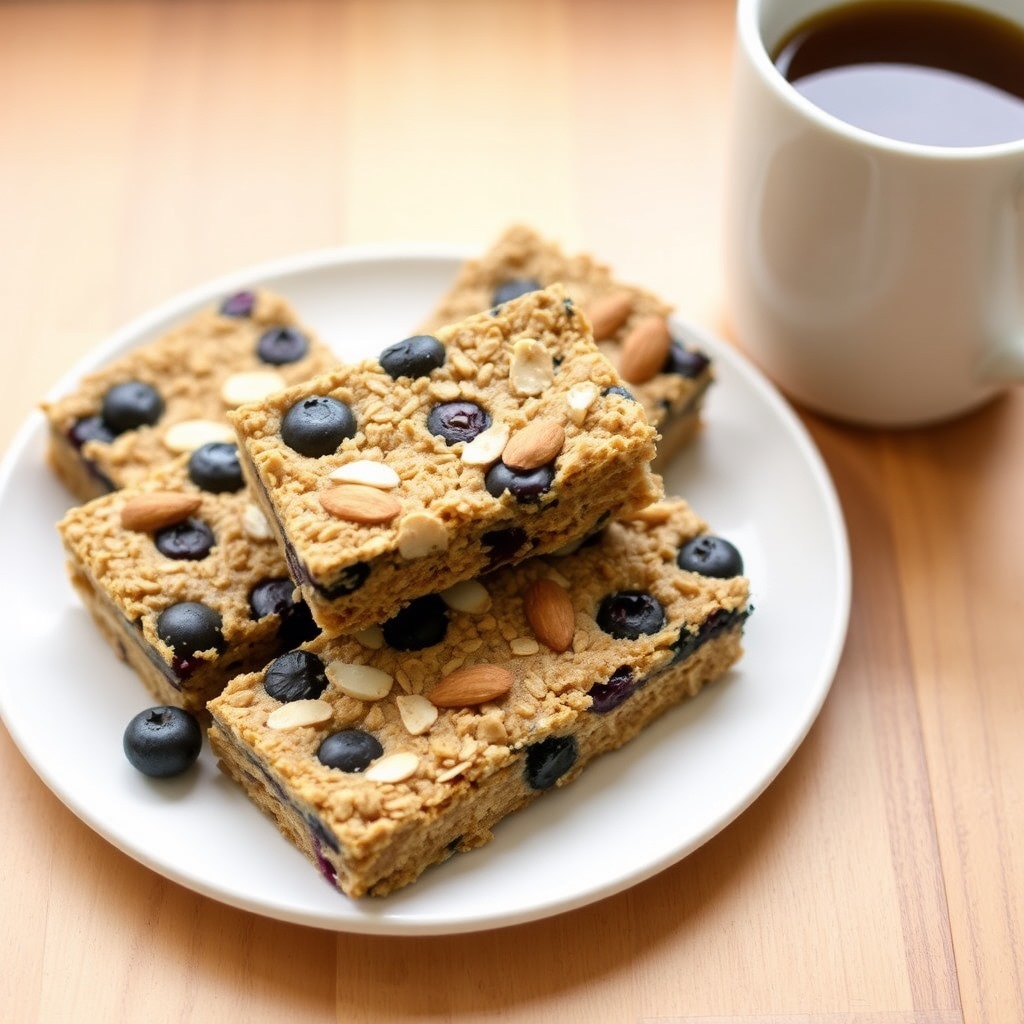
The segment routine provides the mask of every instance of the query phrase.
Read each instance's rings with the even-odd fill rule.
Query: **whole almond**
[[[491,664],[484,663],[462,667],[448,674],[426,695],[436,707],[447,708],[468,707],[499,699],[508,693],[513,683],[512,673],[503,667]]]
[[[200,507],[201,499],[199,495],[176,492],[167,492],[157,491],[137,495],[127,501],[121,510],[120,517],[121,524],[125,529],[142,532],[151,532],[182,521]]]
[[[671,340],[665,318],[658,316],[651,316],[642,320],[629,334],[623,343],[619,364],[620,375],[629,383],[643,383],[654,377],[663,367],[669,355]]]
[[[359,484],[343,484],[320,492],[319,496],[322,507],[330,514],[338,518],[365,525],[377,525],[391,522],[401,511],[401,504],[395,496],[377,488]]]
[[[575,613],[569,594],[551,579],[539,578],[529,585],[524,596],[524,610],[526,617],[538,640],[556,653],[561,653],[571,648],[575,627]]]
[[[512,436],[502,453],[502,461],[510,468],[525,471],[538,468],[551,462],[562,450],[565,440],[565,431],[560,423],[553,419],[539,419],[533,421]]]
[[[629,292],[619,291],[596,300],[585,310],[590,320],[595,341],[608,340],[625,322],[632,311],[633,300]]]

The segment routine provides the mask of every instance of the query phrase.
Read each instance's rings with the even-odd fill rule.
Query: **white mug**
[[[948,419],[979,406],[1010,384],[1024,381],[1024,140],[976,148],[948,148],[907,143],[871,134],[831,116],[802,96],[774,66],[770,54],[791,29],[808,17],[851,0],[738,0],[732,134],[726,202],[725,250],[728,314],[741,347],[795,402],[842,420],[870,426],[917,426]],[[1022,0],[960,0],[1023,25]]]

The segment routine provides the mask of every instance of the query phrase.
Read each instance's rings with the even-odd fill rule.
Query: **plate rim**
[[[9,716],[4,687],[0,687],[0,714],[13,743],[39,778],[80,821],[126,855],[159,874],[217,902],[266,917],[334,931],[383,935],[443,935],[490,930],[547,918],[589,905],[639,884],[688,856],[737,818],[759,798],[788,763],[813,726],[830,691],[846,644],[852,596],[852,574],[848,535],[839,499],[824,459],[798,415],[766,376],[734,347],[713,332],[674,313],[673,323],[697,342],[714,351],[716,360],[724,363],[758,393],[793,444],[822,504],[836,580],[830,635],[822,648],[825,656],[800,718],[801,725],[774,757],[774,769],[746,792],[743,800],[723,808],[687,844],[650,859],[600,889],[502,914],[425,920],[367,914],[352,918],[311,919],[307,913],[269,900],[258,906],[175,868],[122,841],[96,814],[76,805],[52,770],[29,753],[24,737]],[[67,392],[81,376],[121,353],[144,343],[153,333],[221,294],[274,279],[373,263],[461,261],[480,252],[478,248],[458,243],[386,242],[320,248],[261,262],[220,275],[184,290],[133,318],[83,355],[47,392],[44,402]],[[5,499],[15,473],[49,429],[39,408],[29,414],[15,433],[0,462],[0,505]]]

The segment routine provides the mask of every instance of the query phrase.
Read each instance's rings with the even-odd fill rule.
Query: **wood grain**
[[[855,599],[847,647],[825,710],[788,766],[747,813],[683,862],[623,894],[558,918],[473,936],[405,940],[339,935],[254,917],[190,892],[133,862],[83,825],[53,797],[0,729],[0,941],[10,1021],[514,1021],[805,1024],[1004,1024],[1024,1020],[1024,683],[1021,665],[1024,400],[1015,392],[962,421],[928,431],[867,433],[804,417],[834,477],[851,534]],[[522,218],[671,297],[687,317],[727,331],[719,262],[733,22],[730,0],[568,0],[136,3],[85,1],[0,4],[0,223],[5,346],[0,438],[6,445],[39,399],[71,365],[127,319],[201,280],[264,259],[329,245],[402,239],[485,244],[505,223]]]

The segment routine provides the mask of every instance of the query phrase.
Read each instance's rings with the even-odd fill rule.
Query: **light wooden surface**
[[[136,864],[82,825],[39,781],[0,728],[0,968],[6,1021],[487,1021],[916,1024],[1024,1022],[1024,710],[1022,550],[1024,395],[1011,394],[955,425],[907,434],[861,432],[805,417],[834,477],[851,533],[855,594],[848,644],[825,710],[788,767],[747,813],[688,859],[632,890],[563,917],[473,936],[402,940],[340,935],[260,919],[190,892]],[[265,259],[329,245],[400,239],[484,244],[509,221],[523,218],[573,247],[586,247],[672,299],[685,316],[726,333],[719,246],[733,21],[731,0],[469,0],[258,3],[82,2],[0,5],[0,247],[4,360],[0,439],[5,445],[37,399],[74,360],[135,314],[206,278]]]

